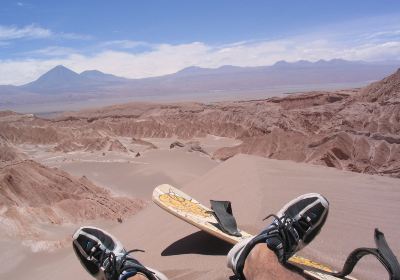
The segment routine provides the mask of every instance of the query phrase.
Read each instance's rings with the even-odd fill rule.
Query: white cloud
[[[76,52],[76,50],[72,48],[56,46],[50,46],[48,47],[31,51],[19,53],[28,56],[33,56],[62,57],[70,55]]]
[[[400,59],[400,42],[366,43],[350,47],[344,47],[337,43],[325,40],[311,40],[307,38],[294,38],[281,40],[254,42],[243,42],[219,46],[212,46],[199,42],[175,45],[166,44],[152,45],[152,49],[146,52],[134,53],[124,51],[106,50],[90,56],[80,54],[71,49],[65,48],[49,47],[38,52],[55,55],[63,55],[63,58],[55,58],[51,57],[40,59],[0,60],[0,84],[22,84],[33,80],[56,65],[62,64],[78,72],[90,69],[96,69],[108,73],[131,78],[140,78],[170,74],[192,65],[214,68],[224,65],[255,66],[270,65],[280,60],[295,61],[303,59],[313,61],[325,59],[341,58],[351,60],[367,60]]]
[[[114,40],[112,41],[107,41],[100,44],[100,47],[109,48],[115,47],[125,49],[131,49],[136,47],[141,46],[151,47],[152,45],[146,42],[141,41],[123,40]]]
[[[30,39],[40,39],[53,37],[58,38],[69,40],[89,40],[94,38],[89,35],[73,33],[68,33],[62,32],[58,33],[54,32],[49,29],[41,27],[35,24],[31,24],[23,27],[11,26],[0,25],[0,41],[8,41],[27,38]]]
[[[270,65],[280,60],[292,61],[303,60],[316,61],[322,59],[328,60],[336,58],[371,61],[378,60],[400,60],[400,29],[397,18],[392,19],[380,18],[368,21],[361,20],[336,26],[327,26],[319,28],[306,34],[273,40],[241,41],[228,44],[212,45],[201,42],[195,42],[183,44],[153,44],[141,41],[127,40],[118,40],[101,42],[94,46],[89,44],[78,50],[60,46],[45,45],[42,49],[21,53],[19,58],[0,60],[0,84],[22,84],[32,81],[56,65],[62,64],[78,72],[90,69],[95,69],[108,73],[130,78],[139,78],[163,75],[173,73],[190,66],[196,66],[214,68],[225,65],[248,66],[257,66]],[[56,33],[35,25],[30,25],[23,28],[0,26],[0,45],[16,38],[42,38],[47,37],[69,39],[89,39],[92,37],[73,33]]]
[[[93,39],[93,36],[84,34],[72,33],[65,33],[61,32],[63,33],[56,33],[55,36],[61,38],[71,40],[89,40]]]
[[[341,57],[345,59],[362,60],[400,60],[400,41],[390,41],[386,42],[377,44],[366,44],[352,48],[341,51]]]
[[[382,38],[389,37],[396,37],[400,36],[400,29],[396,30],[392,30],[382,31],[365,34],[365,38],[368,39]]]
[[[30,59],[18,61],[7,60],[9,61],[0,61],[0,75],[1,79],[0,84],[23,84],[37,78],[39,73],[44,73],[51,68],[55,66],[53,61],[42,61]]]
[[[24,27],[8,26],[0,25],[0,40],[8,40],[24,38],[45,38],[50,37],[53,33],[51,30],[40,27],[34,24],[32,24]]]

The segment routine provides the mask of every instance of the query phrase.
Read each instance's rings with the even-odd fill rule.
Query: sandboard
[[[217,219],[210,213],[212,209],[210,209],[180,190],[168,184],[164,184],[154,188],[152,199],[154,203],[169,213],[218,238],[234,245],[242,240],[253,236],[253,235],[242,230],[238,229],[242,235],[241,237],[232,236],[223,232],[219,229]],[[300,256],[295,255],[288,261],[293,265],[303,270],[303,273],[309,277],[318,280],[336,280],[341,279],[326,273],[327,272],[332,272],[332,269],[328,266]],[[355,280],[355,278],[349,277],[345,278]]]

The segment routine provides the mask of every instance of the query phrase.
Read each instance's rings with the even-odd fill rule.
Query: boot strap
[[[375,241],[377,248],[359,248],[354,250],[348,257],[344,264],[342,271],[335,273],[331,274],[336,277],[343,278],[350,274],[360,259],[367,255],[372,255],[376,257],[385,268],[390,276],[389,280],[400,280],[400,266],[398,261],[396,257],[392,251],[389,247],[384,236],[384,234],[377,229],[375,229]]]
[[[218,222],[218,225],[222,231],[230,235],[240,237],[242,236],[237,227],[237,224],[232,212],[231,202],[229,201],[222,201],[210,200],[212,212],[210,213],[214,215],[214,216]]]

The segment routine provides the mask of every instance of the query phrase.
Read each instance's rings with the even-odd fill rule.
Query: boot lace
[[[266,231],[269,237],[277,237],[282,241],[284,254],[285,256],[285,261],[291,256],[293,251],[293,247],[297,247],[301,236],[308,230],[309,225],[306,220],[300,222],[290,217],[285,214],[280,218],[274,214],[270,214],[262,220],[268,219],[272,217],[275,219],[274,226]]]
[[[117,260],[117,256],[112,251],[104,250],[100,249],[101,244],[96,244],[93,248],[89,257],[97,262],[100,267],[101,267],[108,278],[113,280],[118,279],[119,275],[125,270],[130,268],[137,269],[140,264],[134,265],[138,262],[128,256],[130,254],[136,252],[145,252],[144,250],[136,249],[131,250],[126,252]],[[134,264],[125,267],[127,260],[131,260]]]

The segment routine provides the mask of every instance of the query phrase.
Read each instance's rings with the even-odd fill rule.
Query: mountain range
[[[244,96],[247,92],[258,91],[268,93],[272,88],[274,92],[287,92],[294,89],[301,91],[311,90],[317,87],[323,89],[360,86],[372,81],[380,79],[395,71],[400,64],[398,61],[384,63],[380,62],[375,63],[359,61],[349,61],[338,59],[328,61],[322,60],[316,62],[300,61],[291,63],[284,61],[280,61],[271,66],[249,67],[240,67],[227,65],[215,69],[192,66],[172,74],[156,77],[137,79],[124,78],[94,70],[85,71],[79,74],[61,65],[55,67],[44,74],[36,80],[21,86],[5,85],[0,85],[0,107],[7,108],[8,105],[60,101],[64,100],[73,101],[82,101],[95,98],[126,97],[151,97],[175,95],[200,95],[210,94],[217,95],[221,93],[243,92]]]
[[[41,76],[36,80],[20,87],[21,88],[27,91],[42,94],[54,94],[66,92],[79,92],[89,90],[94,87],[108,86],[114,84],[128,82],[128,79],[117,77],[110,74],[106,74],[96,70],[91,70],[85,71],[79,74],[61,65],[58,65]]]

